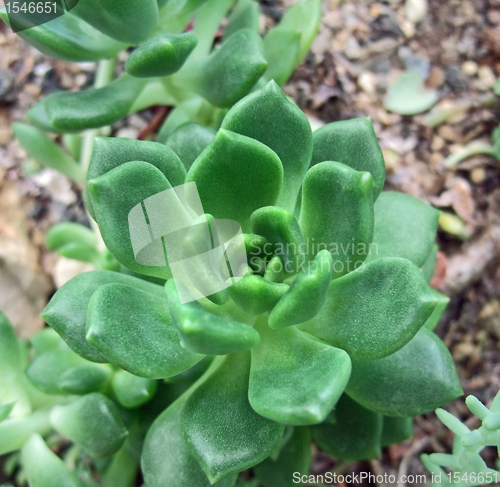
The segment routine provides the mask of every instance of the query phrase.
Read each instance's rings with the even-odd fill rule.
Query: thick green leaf
[[[258,208],[251,216],[250,222],[253,232],[266,238],[271,243],[263,245],[264,257],[269,258],[273,255],[279,256],[283,263],[283,269],[287,275],[292,275],[298,272],[304,265],[306,259],[304,239],[298,222],[293,215],[287,210],[279,207],[271,206]]]
[[[331,282],[325,304],[318,315],[311,321],[302,325],[302,329],[335,346],[346,350],[352,358],[367,359],[381,358],[394,353],[410,341],[431,315],[437,304],[437,299],[433,291],[426,282],[419,268],[406,259],[396,258],[384,258],[375,261],[358,270]]]
[[[337,161],[347,165],[358,171],[366,171],[371,173],[373,180],[373,196],[375,201],[383,187],[385,179],[385,165],[384,158],[371,122],[368,118],[356,119],[331,123],[324,126],[315,131],[313,135],[313,151],[311,165],[317,164],[323,161]]]
[[[273,256],[266,265],[266,266],[263,278],[271,282],[282,283],[285,278],[284,267],[282,260],[279,256]]]
[[[263,45],[260,36],[250,29],[244,29],[235,33],[201,65],[195,79],[193,79],[193,88],[202,96],[213,105],[223,108],[229,108],[248,93],[266,70],[268,66],[263,54]]]
[[[12,402],[0,406],[0,423],[6,419],[11,413],[16,403],[17,402]]]
[[[112,124],[124,118],[129,112],[134,102],[147,82],[147,80],[132,77],[125,73],[109,84],[101,88],[92,88],[77,92],[66,91],[54,93],[47,96],[44,102],[45,109],[51,124],[57,129],[68,131],[80,131],[92,128],[97,128]]]
[[[366,172],[359,172],[339,162],[322,162],[311,168],[306,174],[303,185],[301,211],[299,220],[306,244],[306,251],[311,261],[319,250],[327,250],[333,255],[333,278],[339,277],[356,269],[362,264],[368,254],[369,248],[373,233],[373,221],[372,176]]]
[[[125,68],[127,73],[135,77],[146,78],[166,76],[170,75],[178,71],[183,65],[186,60],[197,44],[197,38],[195,34],[191,32],[180,34],[161,34],[156,36],[139,46],[128,58],[125,64]]]
[[[322,250],[316,256],[306,269],[300,272],[295,279],[287,292],[274,307],[269,316],[269,326],[274,329],[286,327],[297,324],[302,323],[311,319],[319,313],[326,299],[332,276],[333,260],[330,253],[326,250]]]
[[[166,258],[161,238],[152,239],[145,215],[139,211],[131,214],[132,210],[146,199],[172,187],[163,173],[151,164],[139,161],[131,161],[123,164],[96,178],[89,181],[88,185],[96,219],[104,241],[108,249],[117,260],[126,267],[140,274],[167,279],[172,276]],[[141,243],[141,248],[134,251],[131,235]],[[141,264],[137,261],[147,262],[148,266]],[[128,225],[130,218],[132,225]]]
[[[177,154],[186,169],[188,171],[196,159],[210,144],[213,140],[216,134],[214,130],[201,124],[194,122],[187,122],[176,129],[167,139],[166,145]]]
[[[88,62],[111,58],[126,49],[127,45],[110,38],[97,30],[71,13],[67,13],[49,22],[18,32],[19,36],[47,56],[70,62]],[[4,22],[8,22],[7,12],[1,11],[0,16]]]
[[[229,294],[234,301],[242,310],[251,315],[258,315],[267,311],[271,310],[274,306],[288,290],[288,285],[283,283],[276,283],[267,280],[258,275],[249,275],[236,282],[228,288]]]
[[[196,182],[197,187],[205,212],[210,214],[219,219],[233,219],[244,225],[254,210],[263,206],[268,206],[274,204],[281,190],[283,174],[283,168],[277,155],[262,143],[244,136],[224,130],[220,130],[212,143],[197,159],[188,172],[186,182]]]
[[[324,423],[311,428],[313,437],[322,450],[340,460],[358,461],[378,458],[381,454],[381,443],[383,424],[382,416],[361,406],[346,395],[342,395],[335,408],[335,423]]]
[[[175,328],[170,319],[166,300],[125,284],[108,284],[99,288],[93,295],[89,303],[86,339],[97,349],[112,362],[120,366],[131,373],[145,378],[156,379],[171,377],[187,369],[201,360],[204,356],[186,351],[181,345]]]
[[[62,222],[52,227],[47,234],[47,247],[51,250],[56,251],[61,255],[65,257],[86,262],[94,263],[96,265],[100,265],[100,254],[96,247],[98,241],[95,233],[91,230],[83,225],[71,222]]]
[[[383,416],[383,426],[381,442],[381,446],[385,447],[393,444],[402,442],[412,438],[413,432],[413,418],[407,417],[402,418],[398,417]]]
[[[127,448],[127,443],[113,456],[111,463],[101,475],[99,487],[134,487],[137,482],[138,464],[129,452]]]
[[[181,343],[184,348],[192,352],[213,355],[224,355],[249,349],[255,346],[260,340],[259,333],[249,325],[215,315],[204,309],[197,301],[193,301],[181,304],[179,300],[173,278],[167,282],[165,287],[168,301],[170,316],[178,331]]]
[[[260,344],[252,350],[252,361],[248,396],[252,408],[263,416],[283,424],[302,425],[315,424],[324,420],[343,392],[348,382],[351,368],[351,362],[346,352],[333,347],[305,334],[295,328],[287,328],[280,330],[271,330],[266,323],[261,323],[258,330],[262,337]]]
[[[45,97],[33,105],[30,109],[27,114],[27,118],[29,122],[30,122],[38,128],[48,132],[62,134],[66,133],[71,133],[71,131],[67,131],[55,128],[52,124],[47,114],[45,106],[45,101],[47,97]]]
[[[279,443],[284,431],[284,426],[261,416],[254,411],[248,402],[248,381],[250,370],[250,355],[247,351],[237,354],[229,355],[223,364],[200,386],[192,394],[187,401],[181,415],[182,431],[188,447],[212,483],[225,477],[251,467],[265,459]]]
[[[284,28],[278,25],[277,27],[270,29],[264,38],[264,56],[268,63],[268,67],[263,77],[267,81],[274,80],[278,85],[283,86],[288,80],[297,66],[297,60],[299,56],[301,41],[301,35],[299,31]]]
[[[402,193],[394,192],[382,192],[374,205],[375,221],[373,240],[368,261],[383,257],[400,257],[410,260],[420,267],[424,265],[433,248],[438,224],[439,212],[429,205],[417,199]]]
[[[119,403],[126,408],[135,408],[149,401],[154,395],[157,389],[157,382],[152,380],[136,376],[124,370],[119,370],[114,375],[112,381],[112,388]]]
[[[291,438],[284,446],[276,460],[269,458],[265,460],[254,468],[257,477],[264,487],[289,487],[296,484],[297,471],[300,475],[308,475],[311,464],[311,448],[310,433],[308,428],[295,428]]]
[[[104,2],[101,0],[80,0],[72,10],[72,13],[76,15],[100,31],[116,40],[132,44],[137,44],[146,40],[159,21],[158,5],[156,0],[141,0],[140,4],[137,4],[136,0],[108,0]]]
[[[441,318],[449,303],[450,299],[446,295],[442,294],[431,287],[432,293],[437,301],[437,305],[434,309],[432,313],[425,323],[424,327],[430,330],[434,330],[434,328],[438,325]]]
[[[56,170],[60,172],[76,182],[82,182],[85,176],[84,171],[72,157],[60,148],[56,143],[40,130],[32,126],[18,122],[12,125],[16,137],[29,155],[35,159],[41,164]]]
[[[227,41],[233,34],[243,29],[249,29],[259,34],[260,28],[260,5],[254,0],[239,0],[236,6],[233,10],[230,16],[227,24],[224,30],[223,42]]]
[[[55,330],[49,327],[45,327],[34,335],[30,340],[33,350],[33,355],[36,356],[47,351],[53,350],[58,347],[62,340],[61,338]]]
[[[51,413],[51,421],[55,429],[68,439],[84,448],[93,457],[103,457],[112,455],[119,450],[128,434],[116,405],[104,395],[97,393],[93,393],[84,396],[69,404],[54,407]]]
[[[312,133],[308,119],[299,108],[289,101],[283,92],[275,82],[271,81],[263,88],[247,96],[233,107],[224,118],[222,128],[257,140],[271,148],[279,157],[283,165],[284,174],[283,179],[283,187],[278,200],[278,204],[293,212],[302,182],[310,161],[312,150]]]
[[[207,487],[213,486],[218,487],[232,487],[236,480],[236,475],[231,475],[214,484],[210,482],[198,463],[188,449],[181,433],[181,412],[185,402],[186,396],[174,403],[157,418],[149,430],[144,443],[141,461],[142,471],[146,485],[150,487],[184,487],[188,486]]]
[[[157,142],[162,143],[166,143],[168,139],[173,133],[178,128],[184,124],[194,120],[198,121],[200,113],[203,109],[206,102],[200,97],[194,97],[180,102],[169,114],[160,129],[157,138]]]
[[[93,271],[80,274],[65,284],[57,291],[41,314],[42,318],[56,331],[77,354],[90,361],[97,362],[107,362],[107,359],[88,342],[85,337],[86,329],[88,304],[95,291],[105,284],[114,283],[126,284],[159,297],[163,297],[163,291],[162,287],[128,275],[104,270],[105,271]]]
[[[426,280],[426,281],[430,283],[434,275],[437,259],[437,255],[439,248],[435,243],[432,249],[421,268],[422,271]]]
[[[397,352],[384,358],[376,360],[353,360],[353,367],[350,381],[347,387],[347,393],[354,399],[365,407],[384,415],[402,417],[416,416],[427,413],[458,397],[463,393],[460,384],[451,355],[441,340],[432,332],[423,327],[410,342]]]
[[[73,472],[69,468],[45,443],[41,436],[37,434],[33,434],[21,450],[21,463],[30,487],[83,487],[83,485]]]
[[[186,176],[186,172],[179,158],[167,147],[162,144],[146,141],[140,141],[132,139],[108,137],[97,137],[94,142],[92,157],[89,166],[87,173],[87,181],[94,179],[127,162],[138,161],[142,161],[147,162],[159,169],[164,175],[172,186],[177,186],[183,184]],[[86,189],[86,203],[90,214],[95,220],[95,214],[88,186]]]
[[[298,64],[304,59],[317,33],[322,13],[321,4],[321,0],[307,0],[296,4],[289,8],[285,13],[278,27],[298,31],[301,35],[301,39],[300,48],[296,62]]]
[[[111,370],[109,366],[85,362],[83,364],[70,367],[61,374],[59,382],[59,387],[63,393],[78,395],[83,395],[92,392],[98,392],[103,390],[108,383],[111,376]]]

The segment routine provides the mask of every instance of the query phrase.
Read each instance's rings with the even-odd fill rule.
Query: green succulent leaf
[[[167,282],[165,287],[171,319],[177,328],[182,346],[192,352],[213,355],[224,355],[247,350],[255,346],[260,340],[259,333],[249,325],[215,315],[206,310],[196,301],[181,304],[179,300],[173,279]]]
[[[286,327],[304,322],[310,320],[319,313],[326,299],[332,276],[333,262],[331,254],[326,250],[321,250],[307,268],[298,274],[289,289],[283,296],[270,313],[269,318],[269,326],[274,329]]]
[[[11,413],[13,410],[16,403],[17,402],[12,402],[0,406],[0,423],[6,419]]]
[[[382,192],[374,205],[375,221],[373,240],[368,261],[384,257],[401,257],[412,261],[419,267],[423,266],[433,249],[438,224],[439,212],[429,205],[417,199],[402,193],[394,192]]]
[[[337,403],[334,410],[335,418],[335,423],[324,423],[311,428],[312,436],[323,451],[341,460],[355,461],[379,458],[381,454],[381,443],[383,427],[383,416],[365,408],[344,394]]]
[[[385,165],[384,158],[371,122],[368,118],[356,119],[331,123],[324,126],[315,131],[313,135],[313,152],[311,160],[311,166],[324,161],[339,161],[358,171],[368,171],[373,177],[373,196],[374,200],[378,197],[383,187],[385,179]]]
[[[68,12],[52,21],[18,32],[20,37],[47,56],[70,62],[90,62],[113,57],[126,48],[127,44],[118,42],[103,34],[71,13]],[[4,22],[8,23],[7,12],[1,11],[0,16]]]
[[[376,360],[354,360],[351,378],[346,390],[351,397],[365,407],[384,415],[400,417],[416,416],[427,413],[460,396],[463,392],[450,354],[443,342],[432,332],[423,327],[409,343],[392,355]]]
[[[387,356],[394,353],[410,341],[431,315],[437,304],[437,299],[433,290],[427,284],[419,268],[406,259],[396,258],[383,258],[372,262],[365,267],[331,282],[325,303],[319,314],[311,321],[300,326],[302,329],[335,346],[346,350],[352,358],[371,360]]]
[[[51,250],[56,251],[61,255],[68,258],[93,263],[97,265],[100,263],[100,253],[96,248],[97,242],[97,238],[94,232],[83,225],[71,222],[65,222],[54,225],[49,231],[47,235],[47,247]]]
[[[301,36],[299,31],[284,28],[279,25],[277,27],[270,29],[264,38],[264,55],[268,63],[268,67],[263,77],[266,81],[274,80],[278,85],[283,86],[289,79],[297,65],[297,60],[300,56]],[[286,49],[282,48],[286,45]]]
[[[55,330],[76,353],[87,360],[95,362],[107,362],[106,358],[85,339],[88,306],[91,298],[95,291],[105,284],[118,283],[128,285],[161,298],[164,294],[162,287],[128,275],[103,270],[83,273],[78,275],[66,283],[57,291],[41,314],[42,318]]]
[[[280,28],[295,30],[301,34],[301,41],[300,48],[296,62],[297,65],[304,59],[317,33],[322,14],[322,9],[321,0],[308,0],[294,5],[286,11],[279,25]]]
[[[266,145],[276,153],[282,162],[284,172],[283,181],[283,187],[278,200],[278,205],[293,211],[302,182],[310,161],[312,150],[312,134],[309,122],[301,110],[286,98],[284,93],[274,81],[270,81],[265,87],[253,93],[246,97],[229,110],[222,124],[222,128],[254,139]]]
[[[90,363],[87,362],[80,365],[75,365],[66,369],[61,375],[58,385],[63,393],[78,395],[82,395],[103,390],[111,377],[111,370],[108,366]]]
[[[431,287],[432,293],[437,301],[437,304],[432,313],[425,323],[424,327],[430,330],[434,330],[437,325],[438,325],[441,318],[449,303],[450,299],[445,295],[432,288]]]
[[[181,346],[177,332],[170,319],[166,300],[127,285],[114,283],[102,286],[93,294],[89,304],[86,337],[90,343],[112,362],[133,374],[144,378],[157,379],[171,377],[187,369],[201,360],[204,356],[187,351]]]
[[[381,442],[381,446],[385,447],[396,443],[400,443],[409,439],[412,438],[413,432],[413,418],[409,417],[397,417],[383,416],[383,425]]]
[[[101,88],[92,88],[78,92],[67,91],[50,94],[44,101],[44,106],[51,124],[57,129],[68,132],[75,131],[80,131],[92,128],[97,128],[113,124],[128,115],[130,109],[147,82],[147,80],[133,77],[127,74],[123,74],[113,82]]]
[[[81,182],[84,180],[84,171],[72,157],[44,133],[35,127],[22,123],[18,122],[13,124],[14,134],[28,154],[44,166],[57,170],[74,181]]]
[[[244,136],[224,130],[220,130],[214,140],[197,159],[188,172],[186,182],[196,182],[197,187],[205,213],[208,213],[219,219],[230,219],[235,220],[244,225],[257,208],[274,204],[281,190],[283,174],[283,168],[277,155],[270,149],[260,142]]]
[[[197,38],[195,34],[191,32],[180,34],[161,34],[154,37],[139,46],[128,58],[125,64],[125,68],[128,74],[135,77],[144,78],[167,76],[177,72],[182,66],[197,44]]]
[[[21,453],[21,463],[30,487],[52,487],[56,485],[63,487],[84,487],[80,481],[70,469],[46,444],[40,435],[34,433],[22,448]]]
[[[264,487],[289,487],[291,480],[295,483],[294,473],[299,472],[301,476],[309,473],[311,462],[311,442],[309,428],[294,428],[292,436],[284,446],[276,460],[269,458],[255,466],[254,470],[257,477]]]
[[[439,250],[438,245],[434,244],[432,249],[421,268],[422,271],[426,280],[426,281],[430,283],[434,275],[437,259],[437,254]]]
[[[337,278],[357,268],[366,258],[372,238],[374,221],[372,194],[372,176],[366,172],[359,172],[341,163],[328,161],[317,164],[308,171],[304,180],[302,192],[302,202],[299,222],[307,245],[307,251],[310,261],[319,250],[327,249],[332,254],[334,262],[333,267],[333,277]]]
[[[52,124],[47,114],[45,105],[46,97],[44,97],[30,108],[27,113],[27,118],[29,122],[30,122],[38,128],[48,132],[60,134],[70,133],[73,132],[55,128]]]
[[[214,484],[210,482],[200,466],[187,447],[181,432],[181,412],[187,396],[184,396],[166,409],[155,421],[148,431],[144,444],[141,461],[142,470],[145,482],[148,487],[184,487],[188,485],[199,487],[209,487],[213,485],[217,487],[233,487],[236,481],[236,474],[228,476]]]
[[[138,256],[145,256],[147,262],[152,261],[157,265],[144,265],[137,262],[132,243],[129,222],[129,215],[132,209],[149,197],[171,188],[171,185],[163,173],[153,165],[142,161],[131,161],[123,164],[94,179],[88,181],[88,186],[96,219],[104,241],[108,249],[119,262],[128,268],[140,274],[167,279],[172,276],[166,258],[161,237],[154,240],[147,234],[148,225],[143,214],[140,228],[133,228],[142,240],[146,240],[147,245],[137,252]]]
[[[97,393],[92,393],[84,396],[69,404],[54,407],[51,413],[51,421],[55,429],[71,441],[81,446],[93,457],[103,457],[112,455],[119,450],[128,434],[116,405],[104,395]]]
[[[58,348],[62,340],[61,338],[55,330],[49,327],[45,327],[33,336],[30,340],[31,344],[33,348],[34,357],[42,353],[53,350]]]
[[[299,425],[315,424],[324,420],[343,392],[348,382],[351,368],[351,362],[346,352],[333,347],[305,334],[295,328],[287,328],[279,330],[271,330],[266,323],[261,323],[258,330],[262,337],[260,344],[252,350],[252,359],[248,397],[252,408],[262,416],[284,424]]]
[[[168,115],[165,121],[161,127],[156,140],[159,143],[165,144],[174,131],[183,125],[194,120],[199,122],[199,116],[203,109],[206,102],[200,97],[195,97],[180,102]]]
[[[227,41],[233,34],[243,29],[250,29],[259,35],[260,27],[260,5],[254,0],[239,0],[236,6],[231,13],[227,24],[224,30],[223,42]]]
[[[263,278],[271,282],[281,283],[285,279],[284,266],[282,261],[279,256],[275,255],[269,261],[266,265],[264,274]]]
[[[98,177],[127,162],[140,161],[146,162],[154,166],[160,170],[172,186],[177,186],[183,184],[186,176],[186,172],[180,160],[173,151],[161,144],[153,142],[123,138],[101,137],[97,137],[94,142],[93,152],[87,173],[87,182]],[[87,186],[86,191],[86,202],[89,212],[94,219],[96,218],[89,189]]]
[[[258,315],[267,311],[271,310],[274,306],[288,290],[288,285],[283,283],[277,283],[269,281],[258,275],[249,275],[236,282],[228,288],[229,294],[236,304],[246,313],[253,315]]]
[[[198,157],[212,142],[216,134],[214,130],[201,124],[194,122],[187,122],[176,129],[167,139],[166,144],[172,151],[176,153],[183,164],[186,170],[189,170],[193,163]]]
[[[130,44],[137,44],[146,40],[159,21],[158,5],[156,0],[142,0],[139,6],[135,0],[108,0],[105,2],[98,0],[86,0],[78,2],[71,12],[78,16],[101,32],[116,40]]]
[[[126,408],[135,408],[149,401],[154,395],[157,389],[158,382],[153,380],[136,376],[124,370],[118,370],[114,375],[111,383],[113,391],[119,403]]]
[[[181,427],[188,447],[212,483],[253,466],[265,459],[279,443],[284,431],[284,426],[261,416],[254,411],[248,402],[248,382],[250,370],[250,354],[245,352],[228,356],[223,364],[201,385],[194,391],[187,401],[181,415]]]
[[[258,34],[248,28],[235,33],[201,65],[194,80],[193,87],[196,91],[214,106],[222,108],[229,108],[248,93],[267,69],[267,63],[264,57],[262,40]]]

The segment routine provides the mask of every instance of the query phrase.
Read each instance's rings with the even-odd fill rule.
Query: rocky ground
[[[453,299],[437,331],[453,353],[465,394],[474,394],[487,405],[500,388],[500,272],[499,264],[500,236],[500,163],[491,156],[474,156],[451,168],[445,168],[444,160],[474,141],[489,141],[491,133],[499,122],[500,110],[492,88],[500,72],[500,0],[414,0],[358,1],[324,0],[324,13],[319,34],[305,62],[297,71],[286,90],[317,124],[370,115],[384,152],[387,168],[387,187],[408,193],[431,203],[453,216],[443,221],[438,238],[441,249],[438,268],[433,284]],[[22,42],[6,28],[0,27],[0,284],[0,303],[23,335],[27,336],[43,324],[36,317],[54,288],[80,269],[44,250],[44,235],[51,225],[62,220],[85,221],[80,189],[51,170],[40,170],[12,138],[11,122],[23,119],[27,110],[40,96],[56,89],[78,89],[92,82],[95,64],[69,64],[46,58]],[[381,461],[351,466],[353,470],[398,473],[425,473],[419,459],[420,452],[450,452],[452,437],[432,413],[415,420],[415,439],[386,450]],[[416,69],[426,80],[426,88],[438,91],[439,100],[432,112],[414,116],[401,116],[384,109],[384,99],[388,89],[405,69]],[[146,111],[130,117],[113,128],[117,136],[137,137],[150,123],[154,112]],[[281,16],[283,2],[262,1],[268,25]],[[463,420],[470,417],[462,398],[446,407]],[[318,472],[334,467],[331,460],[319,453],[313,469]],[[496,452],[487,450],[485,457],[489,463]],[[478,426],[473,420],[468,420],[469,427]]]

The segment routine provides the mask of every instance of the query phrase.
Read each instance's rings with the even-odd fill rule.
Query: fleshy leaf
[[[116,40],[130,44],[137,44],[146,40],[159,20],[158,5],[156,0],[142,0],[139,6],[135,0],[107,0],[105,3],[100,0],[85,0],[78,2],[71,12],[76,15],[100,31]]]
[[[105,284],[118,283],[129,285],[159,297],[163,297],[163,291],[162,287],[128,275],[109,271],[92,271],[78,275],[66,283],[57,291],[41,314],[42,318],[56,331],[77,354],[90,361],[97,362],[107,362],[106,358],[85,339],[88,304],[95,291]]]
[[[55,429],[68,439],[81,446],[93,457],[103,457],[112,455],[119,450],[128,434],[116,405],[104,395],[97,393],[93,393],[84,396],[69,404],[54,407],[51,413],[51,421]]]
[[[339,161],[358,171],[366,171],[372,174],[373,182],[373,198],[376,199],[382,190],[385,179],[385,165],[384,158],[371,122],[368,118],[356,119],[331,123],[324,126],[315,131],[313,135],[313,151],[311,165],[317,164],[323,161]]]
[[[145,378],[156,379],[171,377],[187,369],[201,360],[203,356],[186,351],[180,344],[176,330],[170,319],[166,300],[127,285],[119,284],[108,284],[99,288],[93,295],[89,302],[86,339],[97,349],[112,362],[120,366],[131,373]]]
[[[62,222],[52,227],[47,234],[47,247],[51,250],[56,251],[61,255],[65,257],[86,262],[94,263],[97,266],[100,262],[100,253],[96,248],[97,242],[97,238],[94,232],[83,225],[71,222]]]
[[[197,159],[188,172],[186,182],[196,182],[197,187],[205,213],[208,213],[219,219],[233,219],[243,225],[249,218],[253,211],[260,207],[274,204],[281,190],[283,174],[283,168],[277,155],[262,143],[244,136],[224,130],[220,130],[212,143]]]
[[[127,73],[135,77],[146,78],[166,76],[170,75],[178,71],[183,65],[186,60],[197,44],[197,38],[195,34],[191,32],[180,34],[161,34],[154,37],[139,46],[128,58],[125,65]]]
[[[333,264],[333,260],[330,253],[326,250],[322,250],[316,256],[314,260],[309,264],[308,268],[302,271],[298,274],[287,292],[283,296],[270,313],[269,318],[269,326],[274,329],[286,327],[297,324],[302,323],[311,319],[319,313],[325,301],[331,280]]]
[[[76,365],[65,370],[61,375],[59,382],[59,386],[62,392],[69,394],[80,395],[87,394],[91,392],[98,392],[104,389],[108,382],[111,376],[111,370],[109,366],[85,362],[80,365]]]
[[[394,192],[382,192],[374,205],[375,220],[373,241],[367,261],[385,257],[400,257],[410,260],[420,267],[424,264],[433,248],[437,230],[439,213],[435,208],[417,199],[402,193]]]
[[[244,29],[235,33],[217,50],[204,62],[196,76],[192,87],[211,104],[221,108],[229,108],[247,94],[267,69],[267,63],[264,57],[262,41],[258,34],[249,29]]]
[[[262,338],[260,344],[252,350],[252,361],[248,396],[252,408],[263,416],[284,424],[301,425],[316,424],[324,420],[343,392],[349,379],[351,364],[349,357],[345,351],[333,347],[305,334],[295,328],[287,328],[280,330],[272,330],[263,322],[258,328]]]
[[[162,172],[151,164],[139,161],[131,161],[123,164],[96,178],[89,181],[88,185],[96,219],[104,241],[108,249],[119,262],[128,268],[141,274],[167,279],[172,276],[166,258],[161,237],[154,240],[149,234],[147,222],[143,213],[138,215],[134,213],[134,223],[139,223],[140,227],[129,226],[129,221],[131,210],[147,198],[161,192],[171,188],[171,185]],[[132,244],[131,229],[146,245],[137,252],[137,256],[144,255],[145,261],[155,263],[148,265],[138,264]]]
[[[250,370],[250,355],[247,351],[242,353],[229,355],[223,364],[201,385],[194,391],[187,401],[181,415],[181,427],[188,447],[211,482],[215,482],[227,476],[252,467],[266,458],[278,444],[284,432],[284,426],[261,416],[254,411],[248,401],[248,381]]]
[[[47,23],[18,32],[20,37],[47,56],[70,62],[91,62],[111,58],[127,47],[124,43],[118,42],[103,34],[71,13],[65,14]],[[0,17],[7,23],[7,13],[2,11]]]
[[[69,132],[101,127],[115,123],[125,117],[129,112],[134,102],[147,82],[147,80],[132,77],[127,74],[123,74],[113,82],[101,88],[92,88],[77,92],[66,91],[50,94],[44,101],[44,106],[50,122],[55,128]]]
[[[16,403],[17,402],[12,402],[2,405],[0,405],[0,423],[8,417],[11,413]]]
[[[332,282],[324,305],[319,314],[311,321],[300,326],[302,329],[335,346],[346,350],[352,358],[365,359],[369,360],[384,357],[397,351],[411,340],[431,315],[437,304],[437,300],[433,291],[426,282],[419,268],[406,259],[396,258],[384,258],[372,262],[364,267]]]
[[[378,458],[381,454],[381,443],[383,424],[382,416],[363,407],[344,394],[340,399],[334,409],[335,423],[325,423],[311,428],[313,438],[325,452],[341,460],[356,461]]]
[[[228,288],[229,293],[231,297],[242,310],[251,315],[257,315],[263,313],[272,309],[273,307],[288,290],[288,285],[283,283],[277,283],[266,280],[258,275],[247,275]]]
[[[75,132],[78,131],[68,131],[60,129],[55,128],[52,124],[47,114],[45,106],[45,102],[47,97],[44,97],[30,108],[27,114],[27,118],[29,122],[30,122],[38,128],[48,132],[60,134]]]
[[[450,299],[445,295],[432,288],[431,287],[432,293],[437,301],[437,305],[434,309],[432,313],[425,323],[424,327],[430,330],[434,330],[434,328],[438,325],[441,318],[449,303]]]
[[[295,484],[296,472],[302,475],[308,475],[311,464],[311,444],[309,428],[295,428],[293,432],[292,436],[284,446],[276,460],[269,458],[265,460],[254,468],[256,475],[264,487],[289,487],[291,478]]]
[[[439,250],[438,246],[435,244],[427,257],[424,263],[421,267],[421,269],[427,282],[431,281],[434,275],[437,259],[437,254]]]
[[[181,126],[186,123],[191,122],[194,120],[198,121],[200,113],[203,109],[206,103],[201,97],[194,97],[180,102],[168,115],[160,129],[157,138],[157,143],[166,143],[171,134]]]
[[[386,110],[403,115],[415,115],[429,110],[438,101],[439,96],[437,91],[424,89],[424,80],[422,76],[418,71],[412,70],[403,73],[389,88],[384,104]]]
[[[196,159],[210,144],[213,140],[216,134],[214,130],[201,124],[194,122],[187,122],[176,129],[167,139],[166,145],[177,154],[186,169],[188,171]]]
[[[158,382],[148,379],[136,376],[124,370],[119,370],[114,375],[112,381],[112,388],[119,403],[126,408],[135,408],[149,401],[154,395],[157,389]]]
[[[13,124],[14,134],[28,154],[44,166],[54,169],[65,175],[76,182],[82,182],[84,179],[84,171],[72,157],[60,148],[56,143],[40,130],[27,124],[17,122]]]
[[[250,349],[256,345],[260,339],[259,333],[249,325],[215,315],[206,310],[195,300],[181,305],[179,300],[173,279],[168,281],[165,287],[167,295],[170,316],[179,333],[181,344],[186,350],[193,352],[214,355],[223,355]]]
[[[213,484],[209,480],[187,447],[181,432],[181,412],[185,402],[185,398],[181,398],[165,410],[155,421],[148,431],[142,453],[141,464],[145,482],[148,487],[186,487],[187,485],[199,487],[232,487],[236,480],[236,475],[231,475]]]
[[[375,360],[354,360],[351,378],[346,390],[351,397],[365,407],[384,415],[402,417],[416,416],[428,413],[458,397],[463,393],[451,355],[441,340],[432,332],[423,327],[409,343],[395,353],[384,358]]]
[[[229,110],[222,124],[222,128],[254,139],[266,145],[276,153],[282,162],[284,172],[283,181],[283,187],[278,200],[278,205],[282,206],[291,211],[294,210],[301,184],[308,167],[312,151],[312,134],[309,122],[300,109],[287,99],[284,93],[274,81],[270,81],[265,87],[253,93],[246,97]]]
[[[186,176],[186,172],[179,158],[167,147],[162,144],[146,141],[140,141],[132,139],[108,137],[97,137],[94,142],[93,152],[87,173],[87,181],[94,179],[125,163],[135,161],[140,161],[147,162],[159,169],[167,179],[172,186],[177,186],[183,184]],[[88,187],[86,189],[86,203],[90,214],[95,220],[95,215]]]
[[[227,24],[224,30],[223,42],[227,41],[233,34],[243,29],[250,29],[258,34],[260,29],[260,4],[254,0],[239,0],[236,6],[231,13]]]
[[[385,447],[396,443],[400,443],[409,439],[412,438],[413,432],[413,418],[409,417],[402,417],[404,418],[397,417],[383,416],[383,428],[382,433],[381,446]]]
[[[322,162],[311,168],[307,173],[304,180],[302,192],[302,204],[299,222],[305,239],[307,251],[310,261],[321,249],[329,250],[333,257],[333,278],[339,277],[356,269],[366,258],[373,233],[372,176],[366,172],[359,172],[341,163],[335,162]]]
[[[299,31],[284,28],[279,26],[270,29],[264,38],[264,54],[269,66],[263,77],[267,81],[274,80],[278,85],[283,86],[288,80],[296,67],[299,56],[301,40],[301,35]]]
[[[37,434],[33,434],[21,450],[21,463],[30,487],[51,487],[55,486],[74,487],[83,487],[83,485],[73,472],[69,468],[45,443],[41,436]]]

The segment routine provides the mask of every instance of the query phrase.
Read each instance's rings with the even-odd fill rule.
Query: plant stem
[[[481,154],[490,155],[496,158],[495,150],[491,144],[487,142],[481,141],[474,141],[469,144],[465,146],[458,152],[453,154],[446,158],[443,162],[443,166],[448,169],[452,168],[456,166],[461,162],[466,159],[474,155],[479,155]]]

